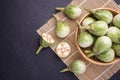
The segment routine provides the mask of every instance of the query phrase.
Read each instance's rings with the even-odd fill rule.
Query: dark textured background
[[[0,0],[0,80],[79,80],[73,75],[74,74],[69,72],[62,74],[58,72],[61,70],[61,69],[66,67],[64,63],[58,58],[50,48],[47,48],[43,50],[42,51],[37,57],[35,54],[35,52],[39,45],[39,36],[36,32],[37,29],[45,23],[47,22],[47,20],[51,18],[53,13],[56,13],[56,11],[54,10],[56,6],[61,6],[59,7],[66,6],[69,2],[70,4],[71,0]],[[119,72],[110,79],[116,80],[120,79],[119,75],[120,73],[120,72]]]

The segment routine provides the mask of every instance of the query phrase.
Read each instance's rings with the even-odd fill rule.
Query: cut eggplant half
[[[58,56],[61,57],[66,57],[70,54],[71,50],[71,49],[70,45],[66,42],[60,42],[57,47],[56,50]]]
[[[42,35],[40,41],[40,45],[36,52],[36,54],[40,54],[38,53],[40,52],[42,48],[44,48],[48,47],[55,42],[54,38],[50,35],[46,33],[42,33]]]

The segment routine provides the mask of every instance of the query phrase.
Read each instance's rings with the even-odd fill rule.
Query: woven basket
[[[113,64],[119,61],[120,59],[119,57],[115,57],[115,59],[111,62],[107,62],[109,63],[102,62],[98,60],[95,60],[91,58],[89,58],[85,55],[84,50],[86,50],[86,48],[84,48],[84,49],[79,46],[78,42],[77,38],[78,40],[78,27],[76,30],[75,37],[75,41],[77,48],[82,56],[88,61],[94,64],[101,65],[101,66],[105,66]],[[113,16],[119,13],[119,12],[116,11],[112,9],[108,8],[98,8],[93,10],[104,9],[111,11],[113,14]],[[81,23],[84,19],[85,18],[89,16],[91,16],[91,14],[89,13],[85,14],[80,20],[80,25]],[[89,47],[90,50],[92,47]],[[88,48],[87,47],[87,49],[88,49]]]

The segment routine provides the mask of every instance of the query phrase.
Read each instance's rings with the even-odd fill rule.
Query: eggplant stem
[[[91,26],[87,25],[89,26],[87,26],[80,27],[88,30],[92,29],[91,28]]]
[[[91,57],[95,55],[94,53],[89,53],[91,54],[87,54],[87,57]]]
[[[81,29],[81,26],[79,21],[77,19],[76,22],[77,24],[79,29]]]
[[[78,26],[79,29],[85,29],[89,30],[90,28],[90,26],[81,26],[79,21],[77,19],[76,22]]]
[[[95,12],[89,8],[83,8],[90,13],[94,14]]]
[[[85,52],[84,50],[85,54],[89,54],[93,51],[89,50],[85,50]]]
[[[61,11],[62,11],[66,8],[62,8],[56,7],[56,10]]]
[[[41,50],[42,50],[43,46],[39,46],[39,47],[36,52],[36,55],[38,55]]]
[[[58,22],[59,20],[55,14],[53,14],[53,16]]]
[[[69,71],[69,68],[68,67],[60,71],[61,73]]]

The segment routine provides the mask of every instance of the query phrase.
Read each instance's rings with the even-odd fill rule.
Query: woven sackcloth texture
[[[61,39],[56,36],[55,32],[54,28],[55,29],[56,20],[53,17],[48,20],[44,25],[40,27],[37,31],[38,34],[41,35],[41,33],[46,32],[44,33],[48,33],[53,36],[54,39],[56,40],[54,44],[50,46],[53,51],[56,52],[55,49],[59,42],[60,43],[62,41],[67,41],[70,45],[72,49],[71,52],[70,56],[66,58],[59,58],[68,66],[73,60],[80,59],[81,59],[85,61],[87,65],[87,69],[85,73],[81,75],[75,75],[79,78],[77,79],[86,80],[107,80],[115,73],[120,69],[120,60],[118,63],[108,66],[100,66],[93,64],[90,63],[83,58],[80,54],[76,47],[75,42],[74,44],[75,40],[74,38],[75,36],[75,31],[77,27],[76,22],[73,20],[68,19],[64,14],[62,11],[58,13],[55,15],[59,18],[58,19],[68,23],[70,26],[71,30],[70,35],[65,38],[66,39]],[[111,8],[119,12],[120,12],[120,8],[119,6],[115,1],[111,0],[71,0],[73,1],[69,4],[73,4],[80,5],[78,6],[82,9],[82,13],[79,19],[81,19],[82,16],[86,13],[87,13],[84,9],[84,8],[88,8],[92,9],[105,7],[106,8]]]

